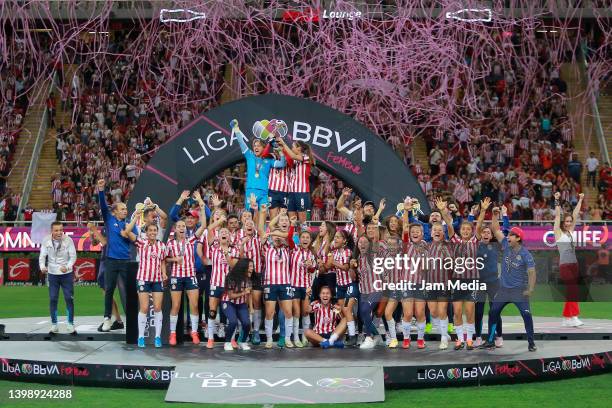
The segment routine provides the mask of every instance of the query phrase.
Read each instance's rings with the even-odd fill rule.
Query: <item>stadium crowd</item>
[[[407,135],[382,131],[381,135],[412,169],[433,205],[433,196],[445,195],[454,197],[462,214],[466,216],[473,204],[488,196],[506,205],[513,219],[548,221],[553,219],[552,202],[554,193],[560,190],[566,207],[574,205],[587,180],[580,180],[583,166],[589,167],[589,182],[598,187],[600,195],[594,208],[583,208],[582,219],[602,220],[611,214],[612,174],[608,163],[578,156],[573,145],[574,132],[567,111],[567,85],[560,74],[558,65],[552,64],[545,40],[539,40],[539,55],[544,69],[537,73],[539,86],[533,88],[529,96],[529,108],[513,118],[514,123],[528,123],[520,132],[505,125],[522,93],[524,80],[520,66],[503,67],[501,62],[493,63],[489,76],[476,85],[480,95],[477,102],[480,113],[471,115],[467,125],[457,129],[410,126]],[[54,115],[50,114],[50,125],[57,130],[56,152],[60,170],[51,181],[53,208],[60,220],[84,223],[98,218],[99,209],[93,182],[103,175],[109,180],[111,201],[127,200],[138,176],[156,149],[172,134],[199,114],[219,104],[223,88],[223,60],[207,68],[205,76],[195,75],[196,80],[180,88],[192,102],[189,107],[177,112],[160,96],[159,78],[152,74],[148,81],[138,81],[136,67],[126,51],[131,49],[131,39],[118,37],[109,47],[121,57],[105,57],[112,68],[105,73],[97,70],[98,60],[81,65],[70,82],[59,66],[61,110],[72,110],[72,123],[58,123]],[[2,108],[6,113],[0,131],[0,192],[4,219],[15,219],[19,197],[4,186],[22,119],[28,104],[25,95],[10,105],[4,97]],[[344,220],[335,204],[344,186],[341,181],[315,167],[310,177],[312,196],[311,221]],[[244,208],[244,166],[226,170],[201,186],[201,193],[206,200],[214,193],[226,201],[229,210]],[[2,70],[3,95],[14,95],[24,88],[24,76],[16,67]],[[413,137],[423,137],[429,155],[426,163],[413,159]],[[158,67],[172,59],[171,55],[159,52]],[[146,105],[152,100],[157,112],[147,112]],[[46,105],[56,110],[53,95]],[[239,72],[246,78],[247,69]]]
[[[4,220],[11,221],[16,219],[20,196],[19,191],[14,191],[7,184],[7,179],[17,160],[28,160],[22,157],[16,151],[17,142],[22,137],[29,137],[23,131],[23,121],[30,105],[30,91],[33,85],[34,72],[41,67],[34,60],[32,56],[25,53],[18,43],[14,43],[14,53],[10,63],[0,62],[0,221]],[[44,49],[45,45],[43,41],[40,46]]]

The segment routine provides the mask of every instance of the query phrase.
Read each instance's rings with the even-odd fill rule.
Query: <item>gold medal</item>
[[[255,177],[258,178],[259,178],[259,171],[256,171],[255,173]]]

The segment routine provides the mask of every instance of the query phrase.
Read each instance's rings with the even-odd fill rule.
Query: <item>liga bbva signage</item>
[[[174,375],[171,379],[165,402],[184,402],[218,404],[318,404],[376,402],[384,401],[384,375],[382,366],[336,367],[255,367],[231,365],[225,366],[215,366],[191,363],[177,365]]]
[[[243,160],[236,136],[232,136],[229,122],[236,118],[250,145],[254,137],[251,131],[255,122],[274,119],[283,120],[288,126],[288,138],[308,143],[312,148],[317,160],[317,166],[352,186],[364,199],[377,203],[384,196],[387,200],[387,213],[391,213],[406,195],[417,198],[425,212],[430,212],[426,198],[415,177],[390,146],[364,126],[345,114],[307,99],[273,94],[268,94],[241,99],[218,107],[202,115],[182,129],[160,148],[150,161],[141,175],[130,198],[129,208],[132,212],[135,205],[149,196],[163,208],[169,209],[183,190],[193,188],[227,168]]]

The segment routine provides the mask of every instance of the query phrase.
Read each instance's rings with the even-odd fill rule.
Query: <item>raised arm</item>
[[[584,193],[580,193],[579,195],[579,199],[577,204],[573,211],[572,216],[573,221],[572,222],[571,231],[572,233],[574,229],[579,217],[580,217],[580,212],[582,204],[584,197]]]
[[[161,228],[167,228],[168,220],[168,216],[165,211],[162,210],[157,204],[153,203],[156,214],[159,216],[160,220],[160,224]]]
[[[261,238],[262,236],[262,245],[263,243],[263,239],[265,235],[266,230],[265,225],[266,218],[267,216],[267,206],[266,204],[262,204],[258,215],[258,231]]]
[[[97,241],[103,246],[107,244],[107,240],[105,236],[101,234],[101,232],[96,228],[95,224],[91,223],[87,223],[87,227],[90,233],[92,240],[96,240]]]
[[[500,229],[499,220],[499,216],[500,212],[499,208],[495,207],[492,211],[492,215],[491,228],[493,235],[496,239],[500,243],[504,238],[505,237],[503,233]]]
[[[377,221],[380,219],[380,215],[381,215],[385,207],[386,203],[386,199],[384,198],[382,198],[379,203],[379,206],[377,211],[373,217],[372,218]]]
[[[303,157],[299,154],[295,153],[285,142],[279,135],[275,139],[278,144],[282,147],[284,153],[289,156],[292,160],[299,161],[303,161]]]
[[[105,180],[103,179],[99,179],[97,183],[97,184],[99,203],[103,219],[104,219],[105,222],[108,218],[110,214],[107,203],[106,202],[105,191],[104,193],[105,187]]]
[[[194,193],[194,197],[197,201],[199,205],[200,210],[199,213],[200,225],[196,231],[195,232],[195,236],[199,238],[204,232],[206,230],[207,226],[207,222],[205,208],[205,204],[198,190]]]
[[[175,222],[179,221],[180,217],[179,213],[183,203],[189,196],[189,190],[184,190],[181,194],[176,202],[173,206],[170,211],[170,218],[172,222]]]
[[[232,134],[236,134],[236,138],[241,149],[241,153],[244,155],[246,153],[250,150],[245,141],[246,140],[247,140],[245,136],[241,131],[238,126],[238,122],[235,118],[230,122],[230,126],[232,129]]]
[[[215,221],[208,226],[208,230],[209,236],[214,233],[214,230],[223,224],[226,220],[226,219],[225,215],[221,215],[221,217],[216,221]]]
[[[446,224],[449,238],[453,237],[455,233],[454,228],[452,224],[453,221],[447,206],[447,202],[438,197],[434,200],[436,207],[441,212],[442,217]]]
[[[481,202],[480,207],[480,212],[478,216],[476,227],[476,235],[477,239],[481,240],[481,236],[482,228],[483,224],[486,213],[491,203],[491,201],[489,197],[485,197]]]
[[[509,231],[510,229],[510,224],[507,207],[504,205],[502,205],[501,208],[502,219],[503,225],[502,231],[505,237]]]
[[[409,229],[410,220],[409,219],[409,214],[412,210],[412,203],[411,199],[407,198],[404,201],[403,206],[404,210],[402,214],[402,223],[403,235],[408,233]]]
[[[343,189],[342,193],[338,199],[336,207],[337,211],[344,215],[347,219],[350,215],[350,211],[349,209],[345,207],[345,202],[348,197],[351,193],[352,189],[347,187]]]
[[[137,237],[135,233],[133,232],[137,219],[139,219],[142,213],[142,209],[140,209],[135,212],[133,217],[129,224],[128,223],[122,233],[122,236],[126,237],[132,241],[132,242],[136,241]]]
[[[560,196],[560,192],[556,192],[554,195],[555,201],[555,215],[553,229],[556,240],[560,239],[562,235],[561,224],[561,213]]]

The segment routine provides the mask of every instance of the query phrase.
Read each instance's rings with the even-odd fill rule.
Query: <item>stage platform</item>
[[[383,366],[386,388],[394,388],[485,384],[565,378],[609,372],[612,368],[612,320],[585,320],[585,326],[578,328],[562,328],[558,319],[536,318],[537,352],[528,352],[526,341],[513,339],[523,337],[520,318],[509,317],[504,319],[504,347],[493,350],[438,350],[437,335],[431,336],[426,349],[418,350],[415,343],[410,350],[388,349],[382,344],[371,350],[361,350],[356,348],[323,350],[316,348],[268,350],[259,345],[248,352],[241,351],[225,352],[220,342],[213,350],[206,349],[203,343],[197,346],[188,343],[174,347],[165,346],[159,350],[149,346],[143,350],[115,339],[123,333],[98,333],[99,318],[79,318],[78,336],[64,334],[48,336],[48,325],[43,324],[44,318],[16,319],[1,319],[0,324],[6,325],[5,339],[0,342],[0,378],[14,380],[97,386],[167,388],[173,377],[199,377],[222,371],[224,367],[270,367],[293,372],[301,367],[318,367],[322,369],[333,367],[349,367]],[[202,368],[191,372],[178,372],[174,369],[180,365],[193,363]],[[37,339],[47,337],[50,341]]]

